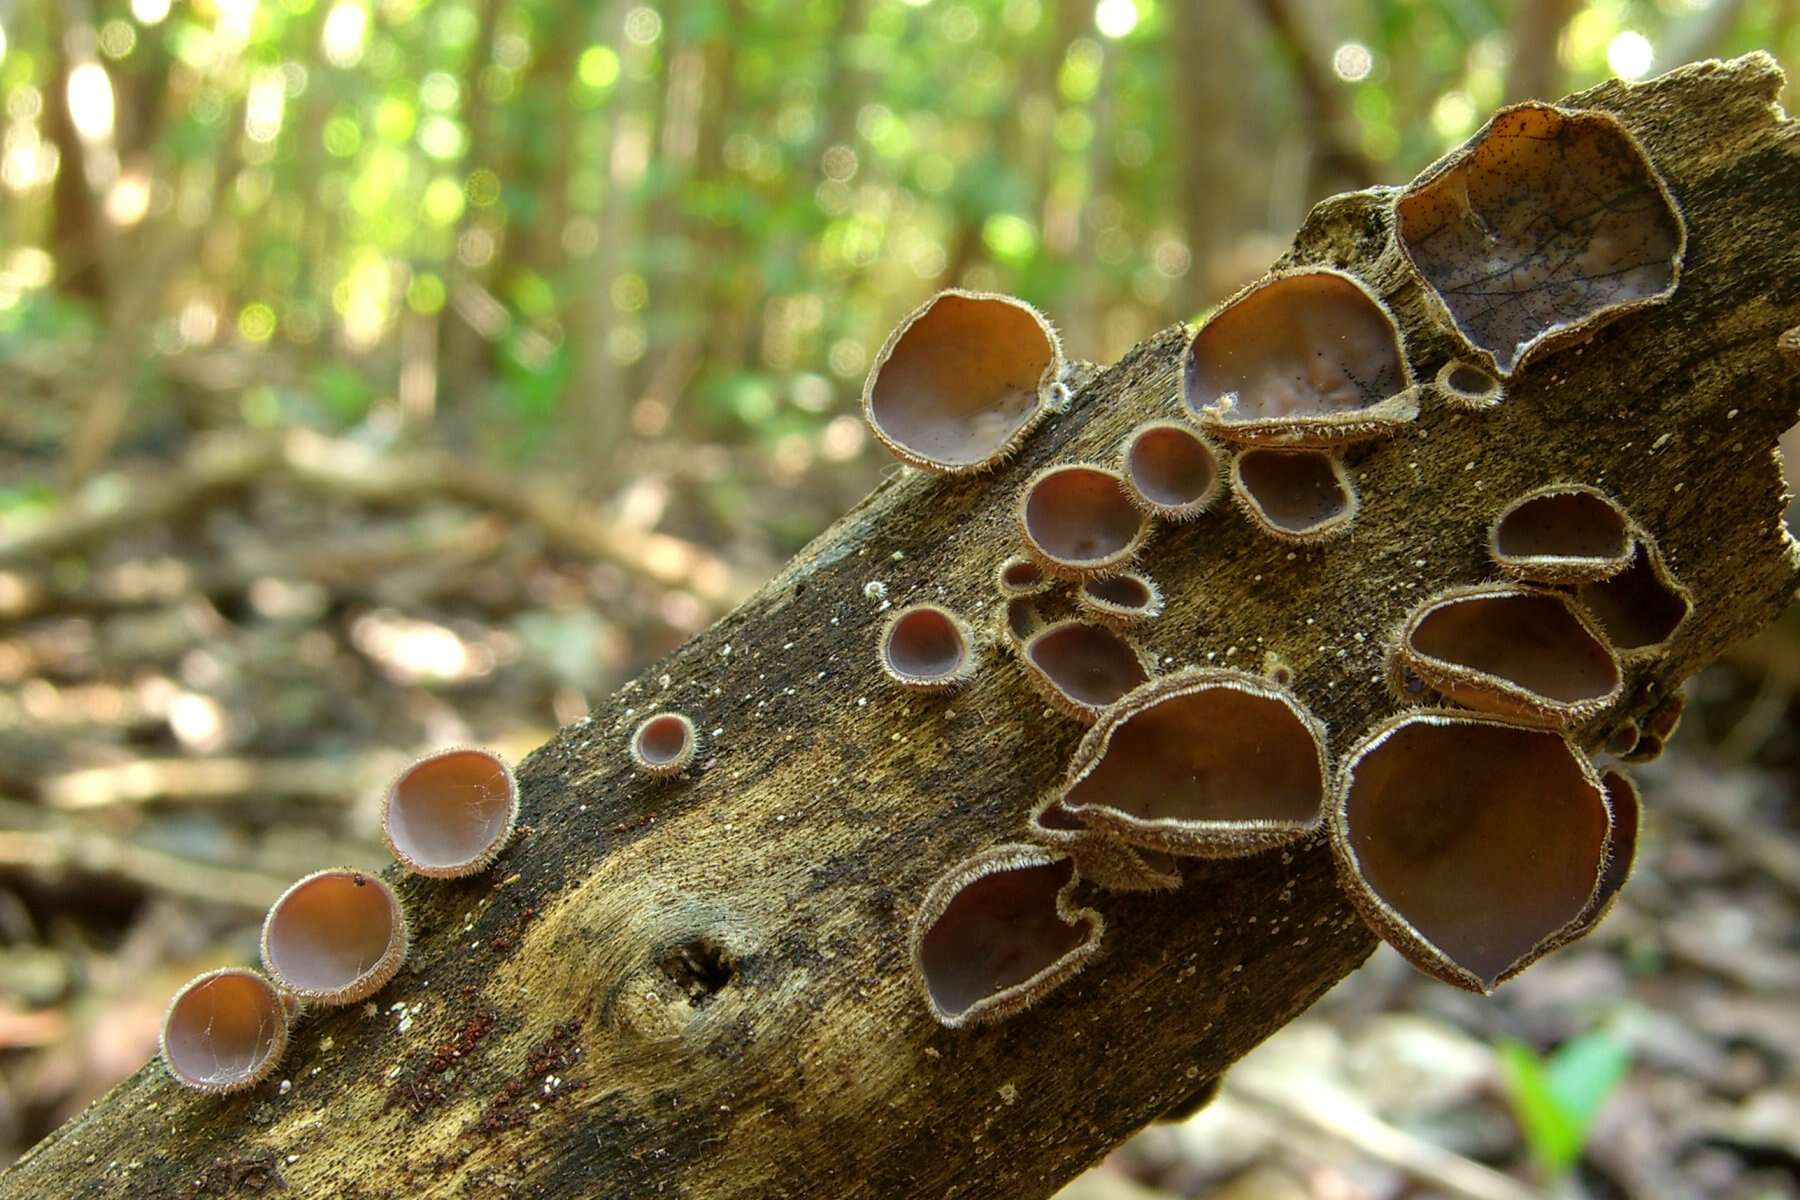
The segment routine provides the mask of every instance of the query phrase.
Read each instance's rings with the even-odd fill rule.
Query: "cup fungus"
[[[1580,586],[1576,598],[1591,613],[1614,646],[1621,651],[1644,650],[1664,644],[1675,632],[1692,609],[1686,591],[1669,576],[1658,555],[1640,533],[1635,554],[1626,570],[1608,579]]]
[[[1404,625],[1395,650],[1404,665],[1436,691],[1467,707],[1548,726],[1567,727],[1599,714],[1620,696],[1621,676],[1618,659],[1596,630],[1558,593],[1532,591],[1507,584],[1452,589],[1418,606]]]
[[[495,753],[478,749],[452,749],[426,757],[407,769],[389,788],[382,813],[383,834],[391,853],[408,871],[429,877],[450,878],[476,874],[489,866],[511,836],[519,806],[518,790],[511,768]]]
[[[998,590],[1004,595],[1011,597],[1036,595],[1050,589],[1056,583],[1034,560],[1021,556],[1015,556],[1008,559],[997,569],[995,579]]]
[[[1009,642],[1023,644],[1043,627],[1044,622],[1033,599],[1029,597],[1015,597],[1006,602],[1003,617],[1004,631]]]
[[[1032,307],[1010,296],[951,290],[942,292],[907,316],[882,346],[866,380],[863,396],[864,413],[876,437],[897,457],[916,467],[956,475],[994,466],[1019,445],[1041,417],[1064,367],[1060,342],[1046,319]]]
[[[906,687],[923,691],[948,691],[960,686],[973,676],[978,659],[972,632],[964,621],[946,609],[925,603],[898,611],[889,619],[883,632],[880,653],[881,666],[890,679]]]
[[[407,951],[407,928],[398,899],[387,884],[375,876],[350,868],[327,869],[305,876],[288,888],[269,910],[262,931],[262,958],[275,983],[303,999],[327,1005],[346,1005],[362,1001],[383,988],[399,970]]]
[[[1356,279],[1335,270],[1314,268],[1275,276],[1250,287],[1231,300],[1198,330],[1183,355],[1184,403],[1205,431],[1234,442],[1331,447],[1388,433],[1417,416],[1417,400],[1395,322],[1381,302]]]
[[[1137,427],[1126,439],[1122,460],[1122,474],[1128,498],[1149,515],[1175,521],[1189,520],[1207,510],[1219,493],[1222,478],[1217,453],[1209,443],[1185,425],[1172,421],[1153,421]]]
[[[1149,670],[1136,647],[1121,635],[1103,626],[1078,620],[1064,620],[1043,628],[1026,642],[1021,652],[1035,682],[1053,706],[1066,715],[1090,723],[1099,718],[1102,710],[1150,678]]]
[[[1079,580],[1112,573],[1128,562],[1142,545],[1149,529],[1147,517],[1127,498],[1125,486],[1118,473],[1097,466],[1079,464],[1047,467],[1030,478],[1022,495],[1018,517],[1027,552],[1050,574],[1066,579]]]
[[[1617,504],[1596,489],[1576,484],[1554,484],[1532,491],[1509,505],[1491,528],[1489,539],[1491,557],[1502,572],[1515,578],[1558,584],[1589,582],[1610,577],[1625,569],[1632,559],[1633,537],[1627,518]]]
[[[1369,926],[1424,972],[1451,984],[1485,994],[1556,945],[1560,933],[1586,911],[1598,888],[1606,858],[1609,822],[1605,792],[1591,765],[1561,734],[1488,716],[1426,710],[1401,715],[1376,727],[1348,756],[1338,781],[1331,822],[1332,842],[1345,890]]]
[[[1078,605],[1097,620],[1116,627],[1153,619],[1162,613],[1163,597],[1155,581],[1140,573],[1129,572],[1120,575],[1088,580],[1081,585],[1076,596]]]
[[[1233,670],[1190,668],[1143,685],[1109,708],[1075,750],[1060,797],[1062,807],[1082,824],[1106,830],[1130,844],[1187,856],[1216,858],[1242,856],[1301,839],[1318,828],[1327,776],[1324,728],[1291,694],[1252,674]]]
[[[1239,501],[1253,521],[1275,537],[1285,541],[1303,543],[1319,541],[1348,530],[1358,508],[1357,494],[1337,456],[1317,451],[1290,451],[1253,448],[1236,455],[1231,464],[1231,476]]]
[[[222,1094],[247,1090],[268,1077],[279,1063],[287,1045],[289,1015],[282,995],[261,973],[245,968],[227,967],[202,974],[184,985],[171,1001],[164,1018],[160,1038],[161,1053],[169,1073],[182,1086],[205,1093]]]
[[[1611,820],[1606,863],[1587,911],[1578,921],[1580,927],[1574,936],[1580,936],[1599,923],[1610,911],[1620,891],[1629,878],[1634,867],[1642,812],[1640,795],[1635,784],[1622,770],[1610,769],[1600,775]]]
[[[1583,338],[1623,313],[1668,299],[1676,287],[1686,240],[1686,228],[1674,201],[1634,138],[1609,114],[1528,103],[1500,111],[1471,139],[1409,185],[1396,200],[1396,237],[1404,255],[1459,335],[1505,378],[1541,350]]]
[[[1074,861],[1062,853],[1024,843],[995,847],[961,862],[935,881],[927,893],[912,927],[911,960],[934,1018],[951,1028],[1004,1019],[1026,1009],[1079,971],[1099,945],[1105,922],[1094,910],[1074,908],[1068,894],[1075,877]]]
[[[1503,397],[1503,389],[1499,380],[1482,367],[1463,360],[1450,360],[1441,367],[1434,380],[1439,393],[1452,403],[1465,408],[1477,410],[1495,407]]]
[[[1068,853],[1074,860],[1080,877],[1106,890],[1120,892],[1141,892],[1179,888],[1182,879],[1177,862],[1165,853],[1144,850],[1119,841],[1106,831],[1090,828],[1063,807],[1059,798],[1052,795],[1034,807],[1026,825],[1033,840]]]
[[[693,722],[686,714],[670,711],[655,714],[647,718],[636,727],[630,739],[629,751],[634,767],[654,779],[670,778],[684,771],[692,763],[697,747],[697,733]]]

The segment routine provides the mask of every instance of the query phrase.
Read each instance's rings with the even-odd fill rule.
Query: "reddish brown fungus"
[[[1316,451],[1280,451],[1257,448],[1244,451],[1233,459],[1231,471],[1236,493],[1244,510],[1258,525],[1281,540],[1304,543],[1322,540],[1348,530],[1358,508],[1357,495],[1340,461],[1334,455]]]
[[[1628,520],[1617,504],[1596,489],[1577,484],[1554,484],[1530,492],[1507,507],[1490,531],[1490,553],[1499,569],[1512,577],[1546,583],[1581,583],[1607,578],[1626,568],[1632,559],[1633,537]]]
[[[1147,576],[1136,572],[1085,581],[1077,592],[1077,603],[1099,621],[1117,627],[1155,618],[1162,612],[1163,597],[1155,582]]]
[[[1579,933],[1585,933],[1609,913],[1620,891],[1631,875],[1635,862],[1642,811],[1640,796],[1636,785],[1623,771],[1611,769],[1600,774],[1610,816],[1610,832],[1606,864]]]
[[[1131,846],[1113,837],[1107,830],[1089,828],[1061,805],[1059,797],[1051,796],[1034,807],[1026,826],[1032,839],[1070,854],[1080,877],[1108,891],[1127,892],[1167,890],[1179,887],[1182,881],[1178,865],[1168,855]]]
[[[1009,596],[1026,596],[1038,594],[1052,587],[1055,581],[1033,560],[1020,556],[1015,556],[1003,562],[996,572],[996,584],[1001,594]]]
[[[1024,643],[1043,627],[1043,620],[1033,599],[1029,597],[1014,597],[1006,603],[1003,619],[1005,631],[1008,639],[1013,642]]]
[[[1559,594],[1531,591],[1506,585],[1453,589],[1422,604],[1407,620],[1396,649],[1407,667],[1436,690],[1466,707],[1564,728],[1597,715],[1617,699],[1622,685],[1618,660],[1594,628]]]
[[[1605,794],[1591,765],[1562,735],[1485,716],[1426,711],[1407,714],[1376,727],[1349,755],[1340,775],[1331,823],[1332,842],[1346,891],[1372,929],[1428,974],[1461,987],[1485,993],[1559,943],[1559,934],[1587,909],[1600,884],[1610,826]]]
[[[666,778],[679,774],[691,764],[697,750],[697,732],[692,720],[680,712],[661,712],[648,717],[635,728],[629,743],[629,754],[637,769],[653,778]]]
[[[383,834],[391,853],[410,872],[440,878],[465,876],[487,869],[511,835],[518,810],[518,789],[510,767],[497,754],[481,749],[452,749],[428,756],[407,769],[388,790],[382,813]]]
[[[950,1028],[1003,1019],[1027,1008],[1079,971],[1099,944],[1104,922],[1095,911],[1072,907],[1067,892],[1075,876],[1074,862],[1064,854],[1027,844],[998,846],[964,861],[939,878],[928,891],[913,926],[911,944],[914,969],[934,1018]]]
[[[1620,314],[1668,299],[1676,287],[1686,240],[1685,225],[1670,194],[1632,136],[1609,114],[1528,103],[1498,112],[1479,132],[1408,186],[1396,201],[1397,236],[1403,252],[1457,332],[1504,378],[1541,350],[1585,337]]]
[[[402,910],[391,888],[378,877],[348,868],[324,870],[304,877],[291,886],[269,910],[262,931],[262,960],[277,984],[301,998],[329,1005],[342,1005],[363,1001],[386,985],[400,969],[407,950],[407,930]]]
[[[1217,453],[1202,437],[1178,421],[1153,421],[1138,427],[1126,438],[1122,473],[1128,497],[1150,515],[1176,521],[1188,520],[1206,511],[1220,492],[1221,474]]]
[[[1358,281],[1336,270],[1314,269],[1275,276],[1248,289],[1222,307],[1195,335],[1183,356],[1183,385],[1186,407],[1207,431],[1232,441],[1306,446],[1333,446],[1382,434],[1417,416],[1417,401],[1395,323],[1381,302]]]
[[[1623,652],[1661,646],[1674,634],[1692,609],[1686,591],[1668,575],[1659,557],[1641,535],[1629,567],[1611,578],[1579,587],[1578,601],[1593,615],[1613,645]]]
[[[956,688],[973,676],[976,664],[976,652],[972,632],[963,620],[942,607],[926,604],[899,610],[888,621],[882,637],[881,664],[888,677],[906,687],[928,691],[941,691]]]
[[[1023,440],[1040,418],[1063,367],[1060,343],[1049,323],[1031,306],[1007,296],[954,290],[940,293],[902,321],[879,352],[864,386],[864,413],[877,438],[896,456],[915,466],[945,473],[962,473],[994,466]]]
[[[246,1090],[269,1076],[279,1063],[287,1044],[289,1016],[280,993],[264,976],[248,968],[226,967],[203,974],[185,984],[171,1002],[165,1014],[160,1037],[161,1055],[170,1074],[183,1086],[201,1092],[220,1094]]]
[[[1035,682],[1052,705],[1067,715],[1091,723],[1103,709],[1148,680],[1150,672],[1136,646],[1105,626],[1069,619],[1044,628],[1027,641],[1022,652]]]
[[[1025,545],[1033,558],[1051,574],[1068,579],[1083,579],[1111,573],[1129,561],[1141,546],[1149,530],[1146,516],[1130,502],[1119,474],[1097,466],[1078,464],[1045,468],[1028,481],[1019,505],[1019,521]]]
[[[1131,844],[1188,856],[1232,858],[1304,838],[1318,826],[1327,776],[1324,729],[1291,694],[1255,675],[1231,670],[1188,669],[1143,685],[1109,708],[1076,749],[1060,796],[1061,804],[1076,820],[1108,831]]]

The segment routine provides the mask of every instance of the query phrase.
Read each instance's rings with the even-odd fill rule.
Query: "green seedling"
[[[1623,1039],[1609,1032],[1594,1032],[1572,1039],[1545,1058],[1523,1043],[1509,1038],[1499,1045],[1500,1060],[1515,1113],[1531,1152],[1549,1181],[1561,1179],[1579,1160],[1597,1114],[1624,1079],[1629,1066],[1630,1048]]]

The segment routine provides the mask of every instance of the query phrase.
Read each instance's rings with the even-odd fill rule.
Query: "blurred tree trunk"
[[[1559,44],[1562,33],[1580,6],[1576,0],[1519,0],[1515,6],[1512,30],[1513,52],[1507,79],[1506,94],[1511,101],[1534,98],[1547,99],[1560,95],[1563,71],[1559,56]]]
[[[90,165],[86,146],[79,134],[70,105],[69,85],[72,74],[82,61],[91,61],[94,32],[81,0],[42,0],[47,11],[51,62],[48,93],[45,97],[45,122],[49,138],[57,150],[59,166],[53,183],[51,244],[59,275],[58,287],[66,294],[99,303],[107,294],[106,253],[107,232],[101,212],[101,201],[90,181]],[[71,47],[77,42],[90,47],[86,56],[78,56]]]
[[[1106,370],[1078,369],[1072,410],[1047,424],[998,472],[966,479],[897,472],[744,605],[529,757],[520,769],[525,828],[486,876],[452,883],[397,878],[415,938],[409,966],[369,1005],[305,1016],[277,1080],[232,1100],[184,1094],[153,1064],[29,1153],[0,1182],[6,1200],[229,1194],[283,1189],[297,1200],[414,1197],[1001,1198],[1040,1199],[1157,1114],[1186,1105],[1232,1062],[1346,975],[1374,943],[1341,894],[1322,843],[1235,861],[1184,861],[1182,889],[1159,895],[1081,894],[1107,917],[1106,944],[1084,974],[1002,1025],[950,1031],[932,1022],[909,971],[907,931],[929,883],[975,850],[1020,838],[1028,807],[1060,778],[1081,726],[1049,716],[1016,659],[994,653],[969,687],[948,701],[900,695],[875,666],[885,608],[928,598],[985,617],[1021,481],[1046,463],[1109,458],[1130,426],[1167,408],[1186,337],[1172,327]],[[1800,127],[1775,114],[1781,78],[1765,55],[1630,87],[1610,82],[1573,102],[1620,113],[1685,201],[1696,253],[1671,304],[1637,314],[1512,380],[1504,404],[1477,416],[1432,399],[1411,429],[1361,452],[1354,467],[1363,502],[1355,536],[1293,554],[1226,507],[1159,535],[1149,559],[1170,603],[1144,639],[1159,661],[1257,664],[1266,645],[1280,649],[1302,697],[1326,724],[1335,756],[1396,707],[1384,684],[1385,634],[1422,595],[1487,575],[1484,527],[1497,502],[1554,478],[1602,479],[1660,544],[1695,606],[1665,650],[1633,658],[1620,716],[1643,716],[1703,664],[1780,613],[1800,579],[1772,449],[1800,401],[1780,339],[1799,327]],[[1418,372],[1428,376],[1455,348],[1390,245],[1391,193],[1378,188],[1321,203],[1285,263],[1333,263],[1358,274],[1393,307]],[[646,712],[686,710],[705,739],[690,775],[658,785],[632,773],[624,745]]]

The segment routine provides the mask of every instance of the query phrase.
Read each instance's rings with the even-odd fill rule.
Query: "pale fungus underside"
[[[390,788],[383,807],[383,834],[391,854],[408,870],[427,877],[449,878],[474,874],[488,867],[510,836],[518,811],[518,790],[510,767],[494,753],[477,749],[451,749],[426,757],[404,771]]]
[[[1253,448],[1234,456],[1231,467],[1232,482],[1241,507],[1258,526],[1279,539],[1297,542],[1313,542],[1348,531],[1360,502],[1340,459],[1323,451],[1293,451]]]
[[[1536,353],[1585,336],[1633,309],[1666,300],[1676,289],[1687,231],[1671,195],[1633,136],[1610,114],[1529,103],[1501,111],[1465,144],[1406,188],[1395,204],[1398,243],[1458,332],[1504,376],[1510,376]]]
[[[1581,583],[1607,578],[1626,568],[1631,561],[1634,542],[1628,519],[1616,503],[1594,488],[1570,484],[1552,484],[1532,492],[1509,505],[1496,522],[1490,536],[1490,548],[1496,565],[1508,576],[1546,583]]]
[[[262,931],[262,957],[274,982],[302,999],[328,1005],[359,1003],[381,989],[399,969],[407,950],[407,925],[394,892],[381,878],[351,869],[328,869],[304,877],[285,891],[268,912]]]
[[[269,1076],[286,1049],[290,1016],[282,996],[265,977],[247,968],[226,967],[203,974],[188,982],[172,999],[164,1019],[160,1037],[161,1055],[170,1073],[181,1085],[201,1092],[223,1094],[246,1090]]]

